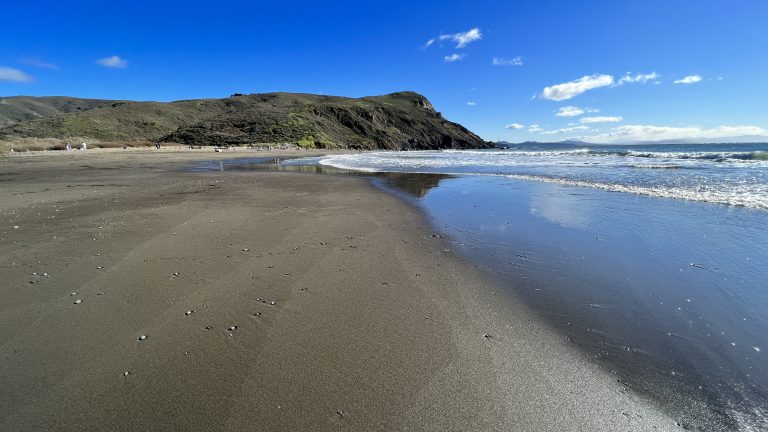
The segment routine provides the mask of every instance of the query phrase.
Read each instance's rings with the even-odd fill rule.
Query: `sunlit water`
[[[768,210],[768,144],[742,144],[738,145],[703,145],[597,146],[585,147],[563,146],[529,146],[517,149],[486,151],[377,152],[361,154],[329,156],[321,159],[320,164],[353,170],[493,175],[587,187],[605,190],[751,207]]]
[[[430,215],[435,224],[455,245],[453,250],[495,274],[513,296],[521,299],[583,352],[589,360],[606,368],[631,389],[652,397],[684,426],[702,430],[768,430],[768,201],[768,145],[739,146],[650,146],[473,151],[361,153],[284,161],[270,169],[369,173],[376,185],[410,197]],[[217,165],[217,169],[252,169],[254,165],[240,161]]]

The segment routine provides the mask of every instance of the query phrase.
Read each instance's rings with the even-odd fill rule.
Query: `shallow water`
[[[498,275],[507,287],[595,360],[616,373],[617,379],[658,399],[685,424],[713,430],[764,430],[768,425],[768,362],[764,351],[768,345],[768,287],[766,283],[768,256],[767,214],[761,211],[616,193],[578,187],[500,178],[466,177],[445,180],[420,201],[437,226],[457,243],[456,250]]]
[[[768,144],[700,145],[598,146],[530,145],[507,150],[392,152],[375,152],[360,154],[334,155],[318,158],[320,164],[340,168],[371,172],[415,172],[472,175],[499,176],[622,192],[749,207],[768,210]]]
[[[437,227],[455,243],[453,250],[497,275],[510,294],[529,304],[543,319],[579,347],[591,361],[600,363],[631,388],[653,397],[684,425],[703,430],[768,430],[768,362],[765,357],[768,346],[768,231],[768,213],[762,209],[615,192],[598,188],[502,176],[476,175],[421,175],[405,172],[356,172],[317,164],[324,158],[306,158],[269,166],[243,161],[225,162],[216,169],[265,169],[367,175],[381,188],[407,197],[428,212]]]

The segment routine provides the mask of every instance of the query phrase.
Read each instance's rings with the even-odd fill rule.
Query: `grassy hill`
[[[25,120],[0,127],[0,139],[85,137],[102,141],[143,141],[170,142],[198,145],[233,145],[263,143],[290,143],[312,148],[408,149],[473,148],[493,146],[462,126],[444,119],[425,97],[413,92],[400,92],[382,96],[350,98],[305,94],[277,93],[238,95],[229,98],[189,100],[166,103],[152,102],[104,101],[68,98],[4,98],[0,108],[0,119],[23,118],[22,111],[29,113]]]
[[[0,97],[0,128],[17,123],[69,113],[80,112],[96,108],[108,106],[119,101],[92,99],[86,99],[58,96],[42,97],[16,96],[14,97]]]

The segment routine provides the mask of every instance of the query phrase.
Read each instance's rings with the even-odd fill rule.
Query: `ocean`
[[[768,212],[768,144],[711,145],[601,146],[533,145],[503,150],[391,152],[368,152],[286,160],[265,169],[367,175],[379,187],[419,206],[452,245],[451,250],[494,275],[509,295],[529,305],[545,324],[554,327],[592,362],[604,368],[629,388],[656,401],[686,428],[698,430],[768,430]],[[219,169],[253,169],[255,164],[244,160],[218,164]]]
[[[355,155],[340,155],[321,158],[319,164],[352,170],[433,173],[469,175],[502,176],[518,179],[547,182],[613,191],[749,207],[768,210],[768,144],[715,144],[603,146],[542,145],[517,146],[507,150],[398,152],[378,152]]]

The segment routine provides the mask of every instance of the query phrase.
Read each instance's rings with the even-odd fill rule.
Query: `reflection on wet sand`
[[[406,173],[388,172],[365,172],[355,171],[315,164],[294,164],[287,160],[276,160],[272,158],[258,158],[254,159],[240,159],[202,164],[191,169],[191,171],[246,171],[250,170],[261,171],[274,171],[297,172],[315,174],[361,176],[382,180],[385,186],[395,189],[417,198],[423,197],[432,189],[437,187],[441,180],[454,177],[449,175],[441,174]]]

